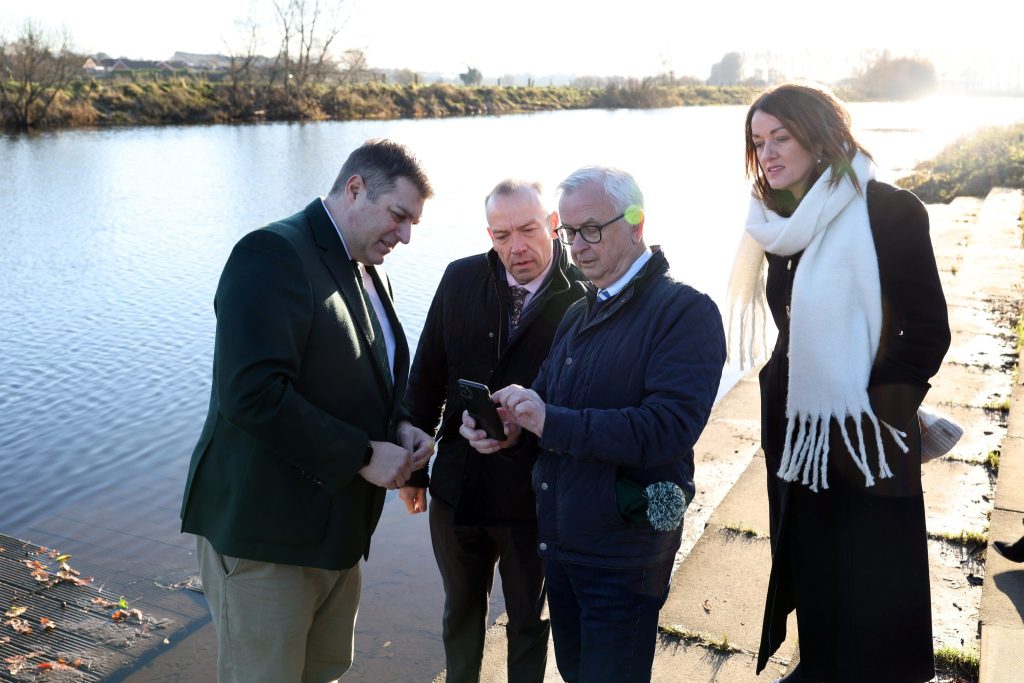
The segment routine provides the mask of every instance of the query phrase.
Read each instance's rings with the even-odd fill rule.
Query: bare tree
[[[280,47],[276,63],[283,69],[286,91],[296,88],[300,89],[312,83],[322,82],[329,71],[335,67],[330,57],[330,50],[343,25],[339,17],[342,0],[273,0],[275,14],[281,33]]]
[[[29,129],[44,119],[58,93],[69,84],[81,65],[80,58],[70,50],[70,37],[66,31],[57,36],[50,35],[34,22],[26,21],[14,41],[10,42],[0,35],[0,107],[9,126],[19,129]]]
[[[234,45],[228,46],[227,52],[229,61],[227,77],[230,85],[230,98],[234,116],[240,115],[245,107],[245,102],[251,99],[242,97],[243,88],[251,87],[255,79],[255,71],[259,58],[258,50],[260,42],[260,26],[252,9],[246,18],[237,20],[236,24],[240,40]]]
[[[342,80],[346,83],[357,83],[366,80],[369,72],[368,65],[368,61],[363,50],[357,49],[349,49],[344,52],[340,62]]]

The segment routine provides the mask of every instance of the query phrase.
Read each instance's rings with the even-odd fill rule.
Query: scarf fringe
[[[894,476],[887,462],[882,437],[882,427],[887,430],[902,453],[908,453],[909,449],[904,440],[908,434],[877,418],[869,408],[840,417],[829,413],[810,414],[800,413],[788,418],[783,455],[777,475],[789,483],[798,480],[816,493],[820,488],[828,489],[828,473],[829,441],[833,417],[838,427],[843,441],[853,461],[865,478],[865,486],[872,486],[876,483],[868,462],[868,454],[864,436],[863,419],[867,418],[873,427],[878,458],[878,478],[885,479]],[[846,417],[854,417],[855,422],[857,446],[854,446],[846,426]]]

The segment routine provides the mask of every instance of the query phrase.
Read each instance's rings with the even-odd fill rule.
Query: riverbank
[[[1021,222],[1024,193],[995,189],[985,201],[963,197],[947,205],[930,205],[931,233],[950,312],[953,342],[926,402],[955,418],[966,430],[951,454],[923,465],[923,479],[928,525],[934,637],[941,682],[977,681],[980,654],[981,680],[987,683],[1019,680],[1019,653],[1024,647],[1024,571],[984,549],[990,532],[1000,540],[1014,540],[1020,533],[1019,521],[1024,509],[1024,385],[1018,372],[1024,269]],[[759,447],[759,402],[756,371],[751,371],[718,403],[695,451],[698,494],[688,511],[679,565],[659,624],[662,635],[655,662],[653,681],[738,683],[753,680],[770,561],[764,460]],[[504,633],[500,625],[489,630],[484,683],[504,682]],[[795,620],[790,616],[789,638],[770,661],[763,680],[783,675],[796,660]],[[550,652],[546,683],[560,681]]]
[[[1012,125],[999,127],[987,127],[951,143],[935,157],[917,165],[913,173],[897,181],[897,185],[913,191],[925,202],[948,202],[955,197],[962,196],[984,197],[993,187],[1024,188],[1024,121]]]
[[[182,124],[249,123],[268,121],[377,120],[435,118],[509,114],[580,109],[646,109],[724,104],[747,104],[757,89],[743,86],[657,85],[647,82],[601,88],[470,86],[446,84],[409,84],[367,83],[337,86],[317,85],[298,90],[244,83],[214,82],[196,78],[150,79],[130,80],[77,80],[57,93],[48,111],[34,129],[58,128]],[[0,113],[0,127],[12,127],[15,123],[9,113]]]

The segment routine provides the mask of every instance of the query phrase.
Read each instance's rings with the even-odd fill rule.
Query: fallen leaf
[[[706,599],[703,603],[702,607],[706,613],[710,613],[712,609],[712,607],[711,603],[709,599]]]
[[[118,606],[123,609],[127,609],[128,607],[127,601],[126,601],[124,597],[121,597],[118,603]]]
[[[4,623],[12,628],[16,632],[22,635],[30,635],[33,631],[28,622],[22,619],[16,618],[12,618],[5,622]]]
[[[117,607],[119,603],[112,601],[99,597],[94,597],[91,602],[102,607],[107,608]]]
[[[36,666],[40,670],[51,670],[55,665],[51,662],[41,662]]]
[[[0,638],[0,645],[4,645],[10,642],[11,640],[10,636],[3,636],[1,637]]]
[[[126,611],[118,609],[111,615],[112,620],[116,622],[123,621],[129,617]]]
[[[67,561],[71,556],[70,554],[64,554],[55,558],[56,561],[62,563]]]
[[[19,617],[29,609],[25,606],[17,606],[9,609],[5,612],[4,616],[12,618]]]
[[[39,621],[40,625],[43,626],[46,631],[51,631],[56,628],[56,624],[50,619],[45,617],[41,617]]]
[[[5,658],[5,662],[9,664],[13,664],[17,662],[21,662],[23,663],[29,659],[43,656],[46,653],[39,651],[34,651],[19,655],[15,655]]]

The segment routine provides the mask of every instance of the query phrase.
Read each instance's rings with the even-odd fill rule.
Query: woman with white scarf
[[[746,167],[755,184],[745,233],[730,280],[730,343],[745,363],[755,360],[764,346],[765,302],[779,331],[776,345],[761,373],[762,440],[767,466],[773,561],[764,617],[758,673],[785,639],[787,613],[796,609],[801,663],[782,681],[909,683],[928,681],[934,676],[925,513],[920,479],[921,443],[916,412],[950,343],[947,311],[931,245],[927,212],[915,195],[877,181],[870,155],[853,139],[848,111],[829,92],[815,87],[785,83],[764,93],[752,104],[746,119]]]

